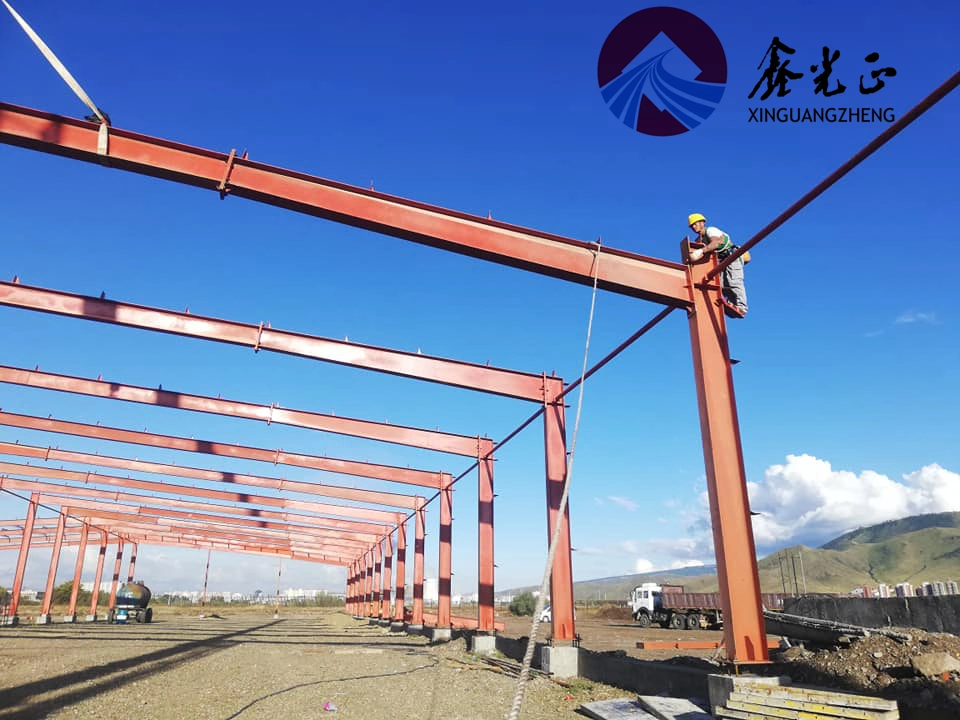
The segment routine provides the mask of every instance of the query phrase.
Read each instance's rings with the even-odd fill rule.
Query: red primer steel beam
[[[478,622],[476,618],[471,618],[462,616],[450,615],[448,624],[444,626],[456,629],[478,629]],[[438,615],[431,613],[424,613],[423,619],[429,626],[441,627]],[[505,627],[504,623],[497,621],[494,625],[494,630],[503,631]]]
[[[63,538],[65,530],[66,516],[64,513],[60,513],[58,517],[57,535],[54,543],[41,611],[41,615],[48,616],[50,612],[55,584],[56,575],[58,567]]]
[[[383,595],[381,609],[379,615],[381,619],[390,619],[391,615],[391,594],[393,551],[391,535],[387,534],[384,539],[383,581]]]
[[[181,534],[181,539],[198,538],[209,539],[220,538],[230,541],[245,543],[261,549],[274,549],[286,551],[302,550],[307,551],[325,552],[325,546],[299,541],[295,544],[281,539],[267,539],[261,534],[255,534],[231,532],[222,532],[202,527],[191,526],[181,523],[173,523],[161,526],[155,519],[147,518],[138,515],[104,510],[84,510],[80,508],[70,507],[69,512],[82,513],[86,517],[102,521],[107,520],[116,521],[113,526],[124,529],[127,536],[127,530],[137,530],[148,533],[159,534],[166,532],[175,532]],[[347,561],[340,557],[335,557],[338,563],[346,564]]]
[[[130,470],[141,472],[230,484],[239,484],[355,501],[411,509],[416,508],[416,497],[395,493],[358,489],[326,484],[288,480],[284,478],[269,477],[136,460],[13,443],[0,442],[0,454],[39,458],[47,461],[54,460]]]
[[[412,625],[422,627],[424,622],[423,613],[424,552],[425,540],[425,507],[421,506],[415,510],[415,532],[414,565]]]
[[[144,481],[105,475],[97,473],[60,470],[56,470],[40,466],[27,466],[14,463],[0,462],[0,473],[35,476],[72,481],[86,484],[93,483],[139,489],[235,502],[257,503],[270,506],[308,510],[317,513],[327,513],[393,525],[403,518],[403,514],[370,509],[291,500],[241,493],[205,489],[166,483]]]
[[[393,616],[393,620],[397,622],[402,622],[404,615],[405,589],[406,567],[406,521],[397,525],[397,563],[395,587],[395,603]]]
[[[450,628],[451,602],[452,546],[452,513],[453,489],[449,485],[440,490],[439,558],[438,563],[438,595],[437,628]]]
[[[108,610],[113,610],[115,606],[117,588],[120,575],[124,546],[124,542],[122,538],[118,542],[117,547],[114,570],[112,579],[111,590],[109,599]]]
[[[0,382],[131,402],[262,421],[381,441],[471,457],[476,455],[476,437],[466,436],[349,418],[301,410],[287,409],[274,405],[264,405],[123,384],[5,366],[0,366]],[[429,487],[439,487],[438,483],[431,478]]]
[[[370,617],[379,617],[381,610],[382,568],[382,560],[381,543],[377,542],[373,547],[374,559],[373,592],[370,613]]]
[[[134,541],[131,545],[131,552],[128,565],[128,577],[127,582],[134,582],[136,560],[137,558],[138,544]]]
[[[542,375],[526,373],[353,343],[275,329],[186,313],[154,308],[14,283],[0,282],[0,304],[10,306],[124,326],[238,345],[292,355],[526,400],[540,400],[544,394]]]
[[[720,286],[707,281],[707,274],[714,265],[715,260],[690,265],[691,285],[696,287],[694,312],[688,313],[708,491],[724,625],[724,641],[728,659],[734,662],[766,662],[768,654],[752,525],[750,513],[724,313],[720,304]],[[685,241],[682,249],[683,257],[687,257],[689,247]]]
[[[188,521],[193,528],[195,523],[200,523],[204,526],[231,526],[256,530],[281,531],[284,537],[300,539],[304,537],[323,539],[326,545],[358,551],[366,545],[365,541],[331,537],[323,529],[279,523],[253,521],[241,518],[222,517],[205,513],[186,513],[170,510],[118,503],[109,503],[73,498],[61,498],[53,495],[41,494],[41,502],[62,505],[68,504],[72,510],[122,511],[127,510],[129,514],[143,517],[145,522],[159,522],[159,518]],[[132,553],[131,560],[135,564],[136,555]]]
[[[84,559],[89,532],[89,526],[84,523],[79,546],[69,604],[67,615],[75,621],[76,616],[76,609],[82,574]]]
[[[39,500],[39,493],[33,493],[29,502],[24,524],[23,537],[21,541],[12,589],[9,610],[10,616],[16,616],[21,594],[25,569],[30,548]]]
[[[440,488],[440,476],[444,473],[381,465],[356,461],[330,458],[275,449],[258,448],[94,425],[0,412],[0,425],[30,429],[126,443],[265,462],[273,464],[300,467],[341,474],[436,488]]]
[[[594,266],[597,245],[428,205],[240,158],[127,131],[111,128],[108,166],[219,191],[450,251],[590,286],[597,274],[599,288],[673,306],[689,307],[690,295],[682,265],[606,248],[597,273]],[[99,125],[0,102],[0,142],[100,164],[106,162],[97,152]]]
[[[494,631],[495,610],[494,605],[494,575],[495,571],[494,556],[494,495],[492,441],[488,447],[478,447],[478,620],[477,631],[483,633],[490,633]]]
[[[279,512],[254,508],[219,505],[148,495],[96,489],[88,486],[79,487],[4,477],[0,477],[0,488],[31,491],[44,493],[43,497],[57,498],[58,505],[62,496],[104,499],[119,502],[123,501],[165,507],[209,511],[231,515],[277,520],[293,524],[306,524],[325,529],[327,536],[369,543],[373,541],[387,530],[386,526],[360,522],[316,517],[301,513]]]
[[[559,511],[564,487],[567,481],[566,443],[565,432],[565,409],[562,401],[546,405],[544,416],[544,436],[547,495],[548,545],[551,540],[557,523],[561,523],[551,574],[552,634],[555,642],[567,642],[576,639],[575,625],[569,517],[569,503],[561,516]]]
[[[103,568],[106,554],[107,544],[107,533],[101,530],[101,537],[96,570],[90,605],[88,614],[95,619],[98,601]]]

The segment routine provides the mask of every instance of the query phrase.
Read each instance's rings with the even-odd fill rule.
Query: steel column
[[[494,601],[494,579],[495,575],[494,552],[494,521],[493,442],[480,440],[478,447],[478,633],[493,633],[495,620]]]
[[[382,584],[382,549],[381,545],[382,541],[378,540],[374,547],[374,571],[373,594],[371,612],[371,617],[379,617],[381,610]]]
[[[392,574],[393,554],[392,539],[391,534],[387,534],[384,538],[383,588],[383,594],[381,608],[379,615],[381,619],[391,619],[391,592]]]
[[[545,443],[548,544],[552,538],[557,523],[561,524],[551,572],[552,635],[554,642],[568,642],[575,639],[575,630],[571,549],[569,519],[569,504],[561,517],[559,510],[563,492],[567,479],[565,424],[565,409],[562,402],[547,403],[544,415],[544,437]]]
[[[101,538],[98,556],[97,565],[89,612],[89,616],[96,618],[96,611],[98,602],[103,569],[107,547],[107,533],[101,530]]]
[[[117,548],[109,601],[108,610],[112,610],[115,608],[117,589],[118,591],[118,582],[120,577],[124,546],[124,540],[119,537]]]
[[[128,577],[127,582],[133,582],[135,578],[135,567],[137,558],[138,544],[133,542],[131,545],[131,551],[128,568]]]
[[[444,628],[450,627],[451,604],[452,546],[452,513],[453,491],[452,486],[448,484],[440,489],[440,510],[438,580],[438,596],[437,627]]]
[[[406,546],[406,521],[397,524],[397,563],[395,579],[395,603],[393,616],[393,620],[397,622],[402,622],[404,618],[405,586],[406,570],[405,564]]]
[[[20,546],[15,574],[11,592],[11,600],[9,610],[10,616],[16,616],[20,600],[25,570],[31,543],[39,500],[39,493],[32,493],[24,523],[23,535]]]
[[[596,245],[400,198],[236,157],[115,128],[110,129],[109,156],[106,160],[97,152],[99,125],[0,102],[0,141],[45,152],[211,189],[462,254],[591,286],[597,280],[599,288],[669,305],[689,307],[690,301],[682,266],[614,249],[604,249],[604,261],[595,269]]]
[[[724,314],[719,302],[720,292],[719,281],[710,282],[706,278],[715,261],[696,263],[689,268],[691,285],[695,287],[693,312],[688,314],[708,491],[724,625],[724,640],[728,659],[734,662],[765,662],[769,658],[761,600],[756,554],[742,452]]]
[[[423,626],[423,593],[424,571],[425,525],[425,508],[422,504],[415,512],[415,533],[414,566],[412,625]]]
[[[82,527],[81,536],[72,587],[67,615],[74,619],[76,615],[76,607],[81,581],[85,553],[88,540],[89,528],[88,524],[84,523]]]
[[[57,534],[54,543],[41,612],[41,615],[48,616],[50,613],[55,585],[55,581],[66,523],[66,514],[62,511],[58,516]]]

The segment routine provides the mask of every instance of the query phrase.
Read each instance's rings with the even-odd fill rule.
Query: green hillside
[[[941,513],[912,517],[863,528],[843,535],[818,548],[795,546],[761,559],[758,564],[762,592],[793,592],[795,587],[808,592],[848,592],[857,586],[907,582],[918,585],[926,581],[960,581],[960,513]],[[683,573],[670,572],[623,576],[575,583],[576,600],[624,600],[634,586],[643,582],[682,584],[690,592],[716,591],[718,587],[715,573],[692,575],[689,569]]]

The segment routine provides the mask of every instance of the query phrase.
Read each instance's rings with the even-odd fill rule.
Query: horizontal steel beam
[[[406,516],[402,513],[398,513],[371,509],[301,501],[242,493],[199,488],[169,483],[153,482],[106,475],[98,473],[51,469],[47,467],[4,462],[0,462],[0,472],[17,476],[42,477],[77,482],[85,484],[92,483],[171,494],[185,495],[227,501],[306,510],[319,514],[329,514],[356,519],[393,525],[403,522]],[[0,477],[0,488],[4,485]]]
[[[7,477],[0,479],[0,487],[39,493],[41,498],[51,495],[57,497],[56,505],[62,504],[64,497],[97,499],[175,509],[214,512],[239,517],[275,520],[297,525],[308,525],[325,531],[330,537],[334,537],[371,543],[390,531],[389,526],[377,525],[357,521],[337,520],[304,514],[266,510],[259,508],[239,507],[170,498],[94,488],[87,486],[73,486],[29,480],[20,480]],[[23,529],[23,521],[10,527]],[[34,528],[47,527],[37,520]],[[0,532],[6,526],[0,523]]]
[[[683,265],[603,247],[602,259],[596,268],[597,245],[420,203],[236,157],[114,128],[110,130],[109,159],[97,154],[99,125],[0,102],[0,142],[211,189],[438,248],[590,286],[596,273],[599,288],[672,306],[688,307],[693,304]]]
[[[299,410],[282,408],[274,405],[264,405],[123,384],[99,379],[95,380],[0,365],[0,382],[84,395],[261,421],[410,446],[476,458],[479,439],[473,436],[458,435]]]
[[[256,350],[266,350],[515,398],[543,402],[548,392],[551,399],[562,391],[562,383],[555,378],[546,383],[544,376],[369,346],[275,329],[263,324],[256,325],[137,305],[14,283],[0,282],[0,304],[8,306],[124,326],[244,346]]]
[[[278,449],[260,448],[144,432],[9,413],[0,411],[0,425],[155,447],[271,463],[277,465],[300,467],[341,474],[434,488],[439,488],[444,480],[449,484],[449,473],[435,472],[289,452]]]
[[[83,453],[48,447],[39,447],[0,441],[0,455],[10,455],[37,458],[47,461],[55,460],[169,476],[195,479],[203,481],[264,487],[279,490],[409,509],[415,509],[421,501],[418,497],[315,483],[197,468]]]

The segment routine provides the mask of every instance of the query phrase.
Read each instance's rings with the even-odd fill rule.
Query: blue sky
[[[749,124],[749,107],[890,107],[898,117],[958,69],[953,32],[960,10],[937,3],[679,3],[714,29],[726,52],[729,79],[717,112],[691,133],[660,139],[630,131],[607,110],[597,89],[596,60],[608,32],[644,4],[501,3],[334,6],[316,3],[172,2],[150,6],[99,1],[78,7],[20,1],[15,4],[118,127],[223,152],[247,149],[254,160],[560,234],[676,261],[687,214],[696,211],[743,242],[886,127],[886,123]],[[956,363],[960,357],[950,257],[958,194],[956,121],[960,97],[954,93],[755,249],[747,271],[750,317],[730,327],[745,462],[761,554],[795,542],[817,544],[853,526],[920,512],[960,509]],[[370,344],[574,379],[580,373],[591,290],[197,189],[0,145],[0,276],[28,284],[208,315]],[[686,321],[678,312],[587,383],[572,481],[571,506],[576,579],[714,560],[705,518],[705,481]],[[0,308],[5,340],[0,363],[177,390],[501,438],[533,412],[522,402],[245,349]],[[461,458],[334,435],[0,385],[3,410],[459,473],[470,465]],[[535,425],[503,449],[496,464],[498,589],[539,581],[546,552],[542,431]],[[0,100],[76,117],[88,114],[4,11],[0,14]],[[277,469],[2,428],[0,439],[270,475]],[[596,361],[660,310],[651,303],[600,293],[589,359]],[[159,590],[200,586],[206,553],[142,547],[137,573]],[[471,593],[476,579],[475,479],[457,484],[454,516],[454,591]],[[746,98],[762,72],[756,69],[774,34],[797,51],[791,66],[805,73],[786,98]],[[211,588],[247,592],[276,583],[276,560],[213,555]],[[829,99],[815,94],[809,65],[818,62],[823,44],[842,52],[833,72],[849,89]],[[290,563],[283,585],[342,589],[342,570]],[[867,97],[858,93],[859,74],[878,65],[897,68],[882,91]],[[426,573],[436,570],[437,506],[430,505]],[[37,550],[28,566],[28,582],[42,583],[48,556]],[[324,481],[387,490],[408,488],[326,475]],[[0,497],[2,518],[23,516],[24,503]],[[0,584],[10,585],[15,556],[0,554]]]

